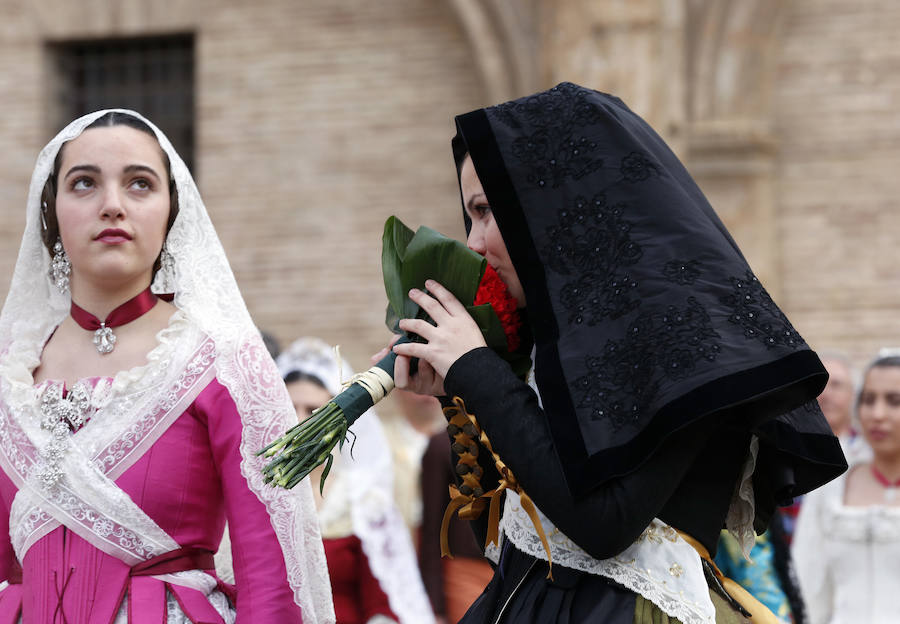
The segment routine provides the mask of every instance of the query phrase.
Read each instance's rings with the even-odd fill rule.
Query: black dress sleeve
[[[571,498],[565,482],[560,459],[554,447],[547,420],[548,416],[539,406],[536,395],[529,386],[514,375],[509,366],[487,347],[466,352],[449,370],[444,383],[448,396],[462,398],[469,413],[473,414],[491,442],[494,450],[512,471],[524,490],[547,517],[566,535],[593,557],[600,559],[612,557],[627,548],[659,513],[682,481],[709,438],[709,432],[701,430],[679,432],[669,438],[662,447],[634,472],[602,484],[578,500]],[[489,471],[486,449],[479,452],[479,462],[485,470],[485,490],[496,483],[497,473]],[[475,527],[477,533],[482,533],[486,512]]]

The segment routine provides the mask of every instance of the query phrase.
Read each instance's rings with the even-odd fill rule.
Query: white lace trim
[[[614,558],[599,560],[592,557],[566,536],[538,509],[537,513],[550,544],[553,564],[609,578],[649,600],[670,616],[678,619],[684,624],[715,624],[715,609],[710,598],[699,555],[675,530],[658,519],[654,519],[633,544]],[[520,504],[519,496],[515,492],[507,491],[501,524],[502,530],[515,547],[528,555],[547,561],[547,555],[531,520]]]
[[[900,507],[881,504],[861,506],[851,506],[843,504],[850,470],[816,492],[817,503],[821,508],[817,521],[821,523],[825,534],[838,536],[835,540],[846,542],[870,543],[886,545],[900,543]]]
[[[759,448],[759,438],[753,434],[750,444],[747,457],[742,470],[742,476],[735,488],[726,518],[726,526],[728,530],[736,539],[746,560],[751,562],[750,553],[756,542],[756,535],[753,522],[755,515],[755,500],[752,480],[755,469]]]
[[[396,624],[396,620],[393,619],[382,614],[377,614],[368,620],[367,620],[366,624]]]
[[[223,250],[190,173],[170,142],[152,123],[132,111],[121,111],[148,123],[168,157],[179,198],[179,214],[165,239],[173,267],[159,272],[153,285],[154,292],[174,292],[174,303],[215,345],[218,379],[228,389],[237,406],[244,426],[241,444],[242,471],[252,491],[264,502],[285,555],[289,581],[306,623],[334,622],[332,598],[311,492],[307,481],[290,491],[265,487],[259,472],[261,461],[252,454],[291,425],[295,417],[291,402],[245,306]],[[69,311],[70,296],[58,292],[48,277],[50,257],[41,240],[41,194],[61,145],[79,135],[90,123],[109,111],[98,111],[70,123],[40,153],[32,176],[26,209],[26,226],[5,304],[0,317],[0,394],[9,406],[25,405],[34,399],[31,383],[10,383],[6,380],[30,380],[30,372],[39,365],[40,348]],[[9,417],[0,426],[0,446],[33,442]],[[0,452],[0,462],[5,470],[26,474],[32,464],[17,453],[10,457]],[[133,382],[140,383],[147,371],[134,370]],[[148,388],[147,400],[165,388]],[[82,457],[82,467],[98,449],[93,449]],[[39,448],[43,441],[39,436],[33,441]],[[122,384],[132,376],[124,374]]]

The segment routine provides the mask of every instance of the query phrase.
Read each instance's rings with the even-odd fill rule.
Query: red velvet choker
[[[892,501],[895,497],[897,488],[900,484],[900,479],[893,481],[889,480],[886,476],[877,469],[873,462],[870,466],[873,475],[876,479],[885,489],[885,497],[888,501]]]
[[[71,301],[70,314],[77,324],[84,329],[94,331],[93,341],[99,353],[104,354],[112,352],[116,341],[116,337],[112,329],[126,324],[137,319],[153,308],[157,301],[157,297],[149,287],[136,296],[117,307],[103,321]]]

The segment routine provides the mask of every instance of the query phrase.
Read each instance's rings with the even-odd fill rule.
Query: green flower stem
[[[320,488],[324,488],[324,483],[333,461],[332,453],[336,445],[343,445],[349,428],[363,413],[375,404],[371,396],[360,384],[354,383],[304,420],[291,428],[281,436],[256,453],[272,460],[262,469],[265,483],[291,489],[319,465],[326,464],[320,483]],[[392,376],[397,355],[391,351],[375,365]],[[404,335],[396,344],[411,341]]]

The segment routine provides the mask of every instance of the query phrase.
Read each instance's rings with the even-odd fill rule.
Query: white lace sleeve
[[[810,493],[804,498],[797,521],[792,546],[792,554],[803,599],[807,609],[810,624],[824,624],[830,621],[832,609],[831,598],[833,593],[831,572],[822,560],[822,545],[828,538],[823,528],[823,514],[827,509],[827,501],[830,488],[823,488]]]

